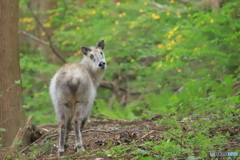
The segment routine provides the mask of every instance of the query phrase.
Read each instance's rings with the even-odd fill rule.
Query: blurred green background
[[[239,112],[239,89],[240,71],[239,67],[240,61],[240,2],[236,0],[225,0],[212,2],[199,0],[184,1],[178,0],[157,0],[153,1],[137,0],[29,0],[20,0],[20,16],[19,21],[21,70],[23,83],[23,97],[27,115],[34,115],[33,124],[52,123],[57,123],[48,91],[49,81],[56,71],[66,62],[79,62],[82,56],[79,47],[94,45],[103,38],[106,44],[105,53],[108,66],[104,80],[98,89],[97,97],[93,107],[93,114],[101,114],[106,117],[114,119],[119,118],[129,120],[152,117],[158,114],[166,116],[176,116],[182,118],[190,115],[194,117],[201,116],[206,117],[211,114],[223,114],[229,118],[233,112]]]

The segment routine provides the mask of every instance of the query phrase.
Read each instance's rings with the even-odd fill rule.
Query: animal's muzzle
[[[98,66],[100,67],[98,68],[104,69],[106,64],[106,63],[102,61],[100,62],[99,62]]]

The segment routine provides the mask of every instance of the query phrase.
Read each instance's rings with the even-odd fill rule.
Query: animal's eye
[[[91,54],[90,57],[92,59],[95,57]]]
[[[102,54],[104,53],[100,52],[101,55],[104,55]]]

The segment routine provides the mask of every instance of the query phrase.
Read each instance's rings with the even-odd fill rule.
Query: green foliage
[[[147,159],[147,157],[151,159],[180,157],[184,154],[190,159],[207,158],[209,150],[216,150],[223,146],[228,136],[219,133],[214,137],[208,137],[210,128],[221,126],[238,126],[239,120],[239,94],[235,94],[240,91],[233,88],[233,83],[239,81],[240,43],[240,14],[237,8],[240,4],[238,0],[232,0],[224,3],[218,11],[208,11],[198,8],[196,4],[182,4],[174,1],[156,0],[155,2],[164,5],[165,9],[160,9],[154,6],[153,2],[140,0],[134,1],[123,1],[115,4],[112,0],[95,0],[87,1],[80,6],[76,1],[56,1],[55,7],[46,11],[33,10],[35,14],[48,14],[47,18],[39,20],[44,28],[39,31],[39,26],[27,8],[25,0],[21,0],[20,5],[22,16],[19,21],[20,28],[38,37],[44,37],[51,34],[51,43],[67,57],[67,62],[79,62],[81,53],[79,46],[93,44],[103,38],[106,42],[106,48],[105,53],[108,65],[105,80],[117,82],[118,86],[125,89],[114,91],[110,91],[99,87],[97,100],[93,107],[93,114],[101,113],[109,118],[130,120],[142,118],[150,118],[157,113],[169,118],[157,122],[169,124],[169,132],[164,135],[164,140],[157,142],[147,142],[142,144],[153,148],[148,151],[136,148],[133,150],[120,145],[113,148],[108,154],[114,154],[119,155],[129,151],[138,158]],[[56,122],[48,91],[49,80],[60,66],[55,64],[56,60],[52,60],[50,51],[43,47],[34,49],[26,45],[21,47],[22,54],[20,54],[24,100],[28,115],[34,114],[34,124]],[[210,120],[208,122],[203,118],[199,121],[190,121],[185,122],[196,130],[185,135],[178,120],[187,117],[204,117]],[[197,157],[191,155],[196,149],[201,151]],[[174,135],[184,135],[182,138]],[[167,140],[174,136],[172,141]],[[18,79],[17,84],[21,83]]]

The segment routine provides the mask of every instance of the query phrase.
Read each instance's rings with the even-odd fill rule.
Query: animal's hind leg
[[[65,146],[67,142],[68,130],[68,122],[70,117],[68,117],[66,113],[62,113],[59,120],[59,143],[58,154],[60,157],[65,150]]]
[[[69,133],[71,130],[71,122],[70,119],[67,123],[67,125],[66,129],[67,129],[65,138],[64,149],[66,150],[68,146],[68,139]]]
[[[75,136],[76,142],[74,149],[77,150],[78,153],[80,150],[85,151],[84,146],[83,148],[82,136],[82,132],[84,125],[86,121],[86,118],[83,116],[80,115],[82,114],[78,109],[78,112],[77,110],[73,119],[73,124],[75,132]]]
[[[66,138],[66,125],[62,123],[59,125],[59,142],[58,155],[61,156],[64,151],[65,151],[64,146]]]

